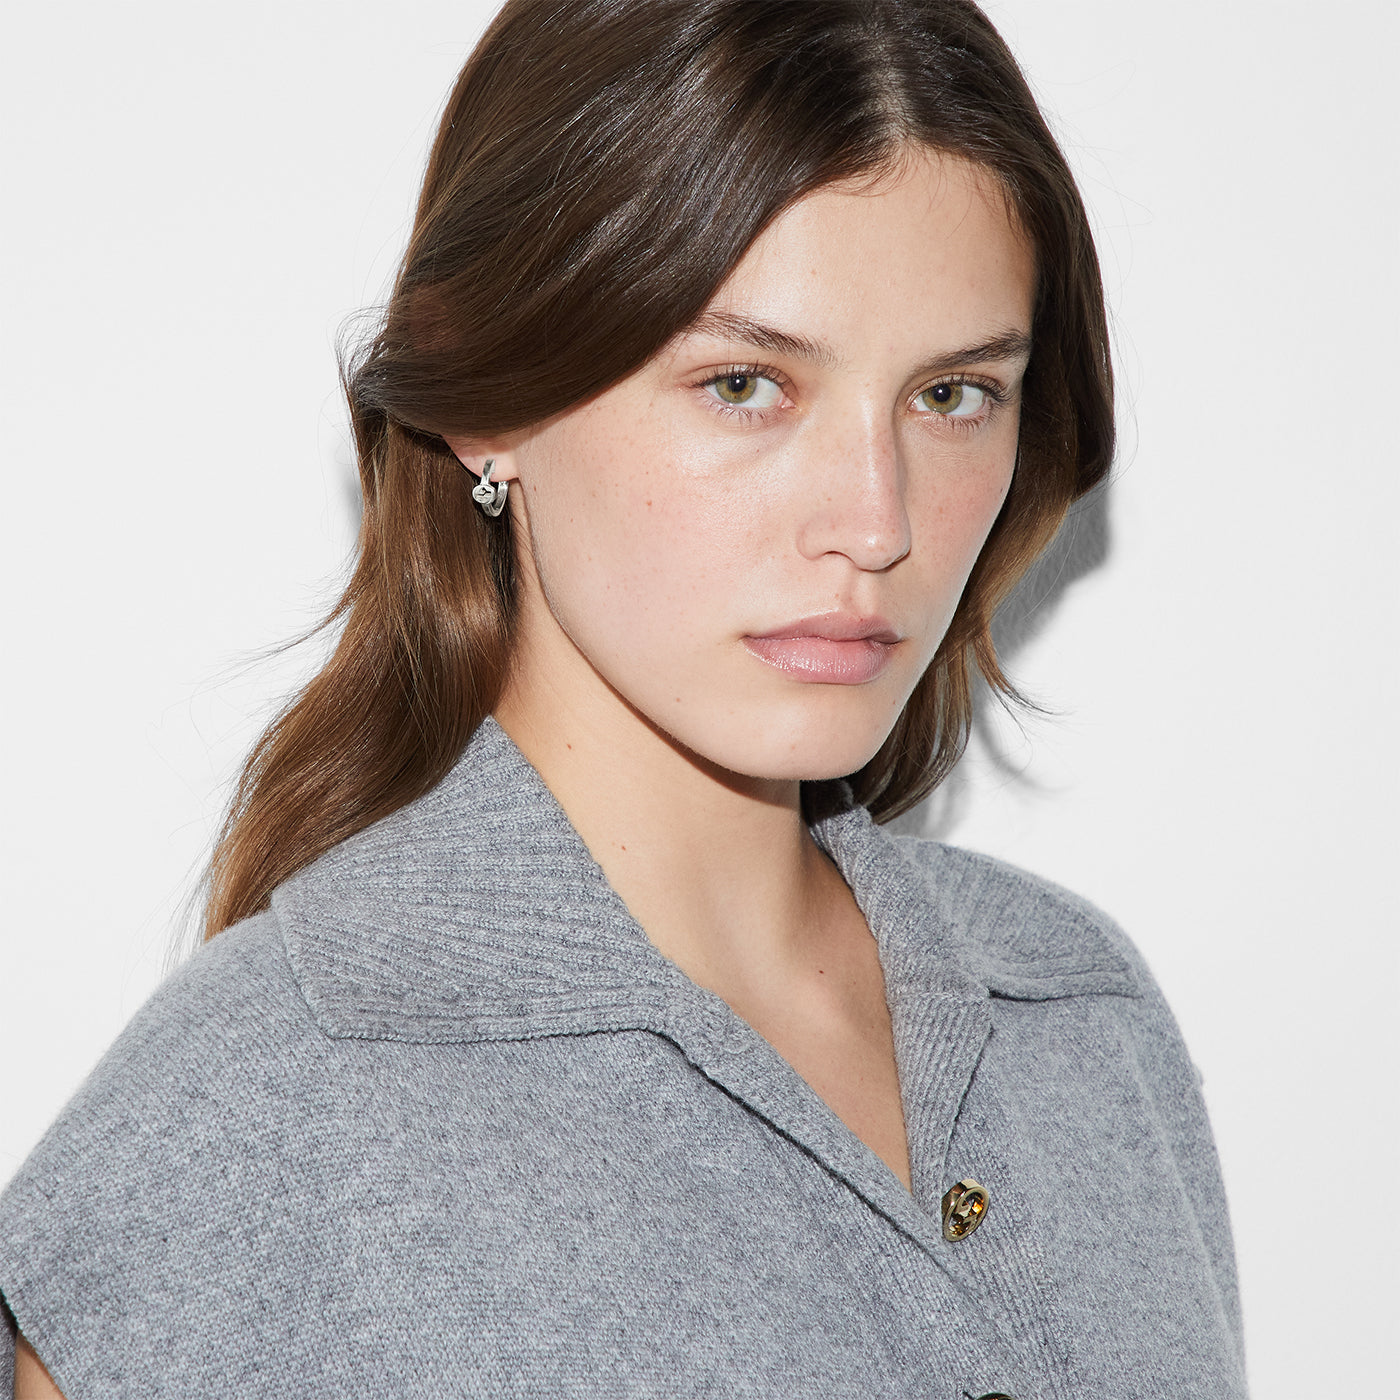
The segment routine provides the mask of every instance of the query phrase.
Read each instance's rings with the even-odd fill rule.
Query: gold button
[[[949,1189],[942,1199],[942,1230],[944,1238],[950,1241],[961,1240],[974,1231],[981,1223],[989,1206],[989,1192],[973,1178],[965,1178]]]

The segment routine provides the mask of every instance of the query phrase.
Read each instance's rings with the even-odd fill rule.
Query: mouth
[[[871,682],[886,668],[901,638],[884,618],[832,613],[797,620],[762,634],[745,636],[742,641],[751,654],[796,680],[809,683],[855,685]]]

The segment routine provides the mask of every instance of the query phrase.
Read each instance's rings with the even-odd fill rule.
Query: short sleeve
[[[0,1292],[8,1312],[2,1365],[13,1394],[14,1327],[31,1343],[66,1397],[135,1395],[132,1378],[162,1374],[167,1388],[179,1373],[179,1357],[196,1349],[237,1373],[250,1346],[246,1330],[229,1323],[248,1314],[246,1280],[231,1272],[227,1260],[251,1257],[239,1235],[250,1201],[268,1196],[269,1138],[298,1106],[288,1086],[288,1067],[312,1053],[319,1038],[288,969],[276,923],[265,914],[219,934],[167,980],[130,1022],[0,1196]],[[188,1384],[169,1393],[201,1393]]]

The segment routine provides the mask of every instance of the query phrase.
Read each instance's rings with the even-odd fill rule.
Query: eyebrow
[[[836,367],[839,361],[833,350],[822,342],[776,328],[735,313],[711,310],[702,314],[682,333],[688,335],[709,334],[789,357],[808,361],[826,368]],[[996,334],[977,344],[938,354],[921,363],[914,372],[916,377],[946,372],[964,365],[992,361],[1012,361],[1029,358],[1032,347],[1032,336],[1021,330],[1008,330]]]
[[[821,342],[769,326],[738,314],[713,310],[704,312],[682,334],[709,334],[789,357],[809,361],[827,368],[835,367],[838,359],[830,348]]]
[[[917,377],[946,372],[968,364],[987,362],[1010,362],[1031,357],[1032,339],[1030,334],[1017,330],[1009,330],[995,335],[980,343],[937,355],[921,363],[916,372]]]

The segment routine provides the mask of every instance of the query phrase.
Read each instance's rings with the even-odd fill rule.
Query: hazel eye
[[[765,376],[751,372],[737,371],[719,376],[705,385],[706,389],[719,401],[730,406],[760,409],[777,406],[783,392],[778,384]]]
[[[974,417],[980,412],[988,397],[987,391],[975,385],[955,382],[941,382],[919,393],[917,403],[925,409],[946,417]]]

